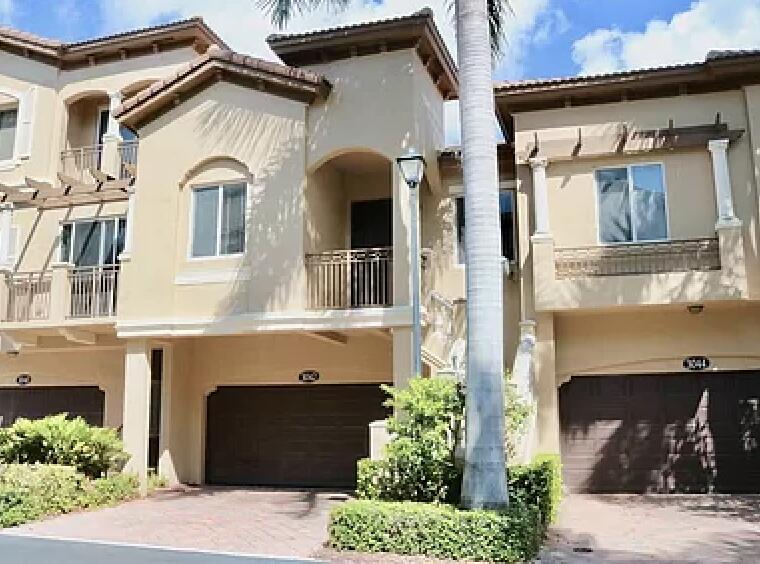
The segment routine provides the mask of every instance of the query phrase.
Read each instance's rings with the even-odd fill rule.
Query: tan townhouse
[[[0,32],[0,257],[3,267],[0,375],[0,422],[66,411],[121,430],[134,472],[155,468],[172,482],[282,486],[352,486],[356,459],[376,452],[383,439],[381,383],[404,385],[413,373],[411,197],[394,159],[415,147],[426,158],[425,180],[420,188],[423,374],[462,373],[465,355],[464,218],[459,151],[444,146],[443,102],[457,96],[456,69],[428,10],[403,18],[268,39],[281,64],[233,53],[200,19],[74,44],[61,44],[10,30]],[[522,449],[525,455],[561,451],[570,488],[595,491],[690,490],[757,491],[760,485],[756,320],[758,209],[752,129],[760,56],[728,53],[697,65],[603,77],[498,85],[495,92],[506,143],[498,147],[505,307],[505,357],[523,394],[537,406]]]

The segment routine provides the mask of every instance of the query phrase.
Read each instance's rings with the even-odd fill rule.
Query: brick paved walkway
[[[549,564],[636,563],[640,562],[675,563],[760,563],[760,496],[569,496],[563,503],[559,523],[551,530],[549,543],[542,553],[541,562]]]
[[[20,534],[216,551],[275,556],[308,557],[318,552],[326,539],[328,515],[331,507],[345,499],[345,495],[308,492],[269,491],[231,488],[188,488],[181,491],[164,491],[144,500],[133,501],[116,507],[90,512],[76,513],[22,526],[9,532]]]

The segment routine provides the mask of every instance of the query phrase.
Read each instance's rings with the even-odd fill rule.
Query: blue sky
[[[640,64],[647,66],[700,58],[711,47],[737,47],[760,46],[760,36],[751,22],[760,17],[760,0],[512,0],[515,14],[511,19],[507,55],[496,70],[496,78],[507,79],[573,75],[586,71],[617,70]],[[196,14],[203,16],[237,49],[272,58],[263,41],[272,28],[256,7],[256,0],[85,0],[0,0],[0,17],[5,23],[42,35],[67,40],[76,40],[144,25],[150,25]],[[438,12],[439,24],[448,42],[454,42],[448,15],[441,8],[445,0],[418,1],[414,0],[357,0],[344,14],[310,14],[293,22],[294,30],[359,21],[410,12],[424,5],[430,5]],[[670,34],[675,38],[672,45],[657,43],[658,23],[661,36]],[[637,43],[652,46],[648,48],[636,48]],[[676,40],[680,33],[684,41]]]

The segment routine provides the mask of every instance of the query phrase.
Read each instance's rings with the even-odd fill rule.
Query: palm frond
[[[323,6],[333,10],[343,10],[350,4],[351,0],[257,0],[257,6],[269,15],[274,25],[280,29],[285,28],[291,19],[296,15],[304,14],[304,12],[311,11]]]
[[[503,47],[506,40],[507,40],[505,30],[507,17],[515,15],[509,0],[488,0],[487,5],[491,46],[492,52],[495,58],[499,58],[503,53]]]

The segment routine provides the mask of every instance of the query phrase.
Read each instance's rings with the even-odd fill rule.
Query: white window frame
[[[651,162],[641,162],[626,164],[598,166],[593,169],[593,179],[595,190],[595,217],[597,236],[597,243],[601,246],[616,246],[655,243],[666,242],[671,241],[670,220],[670,213],[665,164],[661,161],[653,161]],[[662,182],[664,194],[665,206],[665,222],[666,234],[664,239],[642,239],[640,240],[636,238],[636,223],[634,219],[634,205],[632,175],[632,169],[635,167],[644,167],[647,166],[659,166],[662,174]],[[629,210],[631,222],[632,241],[608,242],[601,241],[600,218],[600,188],[598,180],[597,172],[611,169],[626,169],[628,178],[629,200]]]
[[[59,225],[58,250],[58,257],[61,258],[63,241],[62,234],[65,226],[71,225],[71,242],[69,251],[69,255],[64,262],[74,264],[73,258],[75,226],[78,223],[98,222],[103,223],[110,221],[115,223],[114,229],[113,242],[115,246],[118,240],[118,225],[120,220],[127,221],[127,216],[123,214],[86,218],[79,218],[71,220],[61,221]],[[104,266],[105,237],[101,235],[99,249],[98,266]],[[117,255],[115,264],[119,263]],[[101,234],[104,233],[101,226]]]
[[[456,200],[459,198],[464,198],[464,186],[454,186],[450,188],[449,194],[453,205],[453,218],[452,225],[453,229],[452,260],[454,267],[463,270],[465,267],[465,263],[459,261],[459,245],[457,229],[458,225],[457,207]],[[499,193],[504,192],[513,192],[513,216],[512,220],[513,224],[513,240],[515,258],[509,262],[516,262],[519,256],[518,241],[517,198],[517,185],[515,181],[499,181]],[[508,261],[507,257],[502,256],[502,261]]]
[[[93,145],[96,146],[103,144],[99,140],[107,133],[108,127],[108,120],[106,123],[106,130],[101,131],[101,115],[104,113],[108,113],[110,121],[110,109],[109,105],[99,105],[98,108],[96,118],[95,137],[94,135]]]
[[[249,211],[250,183],[242,179],[205,183],[192,186],[190,192],[190,214],[187,247],[187,260],[192,261],[226,260],[242,257],[248,249],[248,229]],[[220,254],[223,192],[224,186],[242,185],[244,189],[244,230],[243,251],[229,254]],[[195,227],[196,191],[209,188],[217,188],[217,223],[215,249],[215,254],[206,256],[193,256],[193,242]]]
[[[9,110],[15,108],[17,113],[17,122],[14,137],[12,154],[10,158],[6,159],[0,160],[0,171],[5,171],[14,169],[19,164],[19,148],[18,144],[19,138],[19,129],[21,125],[21,100],[22,94],[14,91],[4,89],[0,89],[0,94],[13,98],[15,100],[15,104],[10,104],[0,105],[0,111]]]

